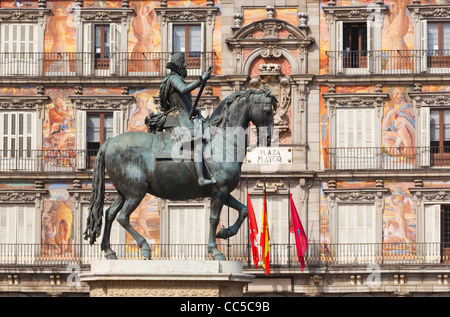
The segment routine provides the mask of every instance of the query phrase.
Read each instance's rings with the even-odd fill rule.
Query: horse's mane
[[[267,94],[267,91],[261,90],[257,90],[249,89],[251,90],[240,91],[232,93],[231,95],[222,100],[213,112],[210,117],[210,124],[217,127],[224,124],[228,120],[229,114],[229,109],[232,104],[239,101],[244,98],[248,99],[253,97],[259,99],[263,97],[267,97],[271,99],[271,103],[276,111],[277,100],[276,97],[271,94]]]

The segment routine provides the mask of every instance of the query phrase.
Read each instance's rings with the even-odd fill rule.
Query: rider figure
[[[194,127],[202,124],[201,110],[196,108],[193,115],[194,119],[192,120],[189,115],[193,106],[191,92],[209,79],[212,71],[207,71],[195,81],[188,85],[184,79],[187,75],[184,53],[179,51],[178,53],[173,54],[166,67],[172,71],[164,78],[160,88],[160,110],[163,111],[164,118],[163,125],[159,128],[183,127],[189,129],[193,136]],[[194,160],[195,167],[199,185],[203,186],[216,183],[215,179],[211,176],[211,180],[204,178],[203,171],[203,154],[200,160]]]

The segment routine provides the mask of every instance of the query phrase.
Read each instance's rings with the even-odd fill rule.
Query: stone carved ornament
[[[286,76],[282,76],[281,71],[281,66],[277,64],[261,64],[259,68],[259,75],[257,78],[253,78],[250,82],[250,89],[261,89],[265,86],[270,89],[272,94],[278,99],[278,106],[274,116],[274,122],[275,126],[288,126],[288,119],[286,114],[291,102],[291,91],[289,78]]]

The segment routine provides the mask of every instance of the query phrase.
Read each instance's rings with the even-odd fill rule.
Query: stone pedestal
[[[242,296],[244,287],[253,281],[254,275],[244,274],[241,262],[218,261],[165,261],[123,260],[92,261],[90,273],[80,274],[80,280],[89,284],[91,297],[177,297],[233,297]]]

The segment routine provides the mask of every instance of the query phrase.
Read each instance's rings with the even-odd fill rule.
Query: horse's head
[[[270,90],[265,87],[261,92],[253,95],[252,105],[250,109],[249,116],[250,121],[256,126],[257,135],[258,139],[257,141],[258,145],[266,146],[270,146],[272,137],[274,122],[274,111],[276,111],[277,103],[278,102],[275,96],[271,94]]]

